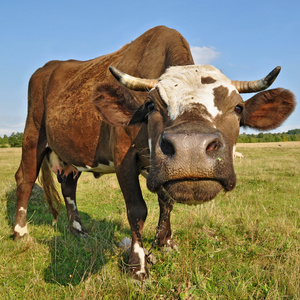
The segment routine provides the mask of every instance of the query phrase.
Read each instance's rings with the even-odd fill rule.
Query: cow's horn
[[[278,66],[272,70],[267,76],[262,79],[253,81],[231,81],[231,82],[237,89],[240,93],[248,93],[261,91],[267,89],[274,81],[278,75],[282,67]]]
[[[147,91],[151,89],[158,83],[158,79],[145,79],[132,76],[125,73],[121,71],[114,67],[110,66],[109,69],[113,76],[117,79],[119,83],[128,88],[132,90],[141,91]]]

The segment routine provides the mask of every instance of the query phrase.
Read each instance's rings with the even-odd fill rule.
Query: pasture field
[[[299,228],[300,210],[300,142],[264,144],[239,144],[237,150],[245,155],[245,159],[235,159],[235,168],[238,179],[236,189],[228,194],[222,193],[214,200],[200,206],[186,206],[176,203],[171,217],[174,239],[179,244],[179,251],[168,253],[155,248],[153,251],[158,263],[150,266],[150,279],[142,284],[131,279],[126,268],[127,255],[116,244],[130,234],[126,217],[124,201],[116,179],[115,175],[107,175],[96,180],[91,174],[83,174],[79,181],[78,190],[78,206],[83,222],[91,236],[82,240],[68,233],[66,212],[63,204],[57,224],[53,224],[40,185],[36,184],[29,203],[28,214],[30,235],[22,241],[15,242],[11,239],[16,201],[16,188],[14,178],[20,159],[21,149],[0,149],[0,299],[300,299],[300,232]],[[144,247],[150,249],[158,219],[158,204],[155,196],[146,189],[145,180],[141,177],[141,183],[148,208],[148,216],[144,232]]]

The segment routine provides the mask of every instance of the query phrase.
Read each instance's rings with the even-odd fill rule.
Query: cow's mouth
[[[188,204],[190,205],[195,204],[200,204],[204,202],[212,200],[223,188],[226,191],[234,189],[234,185],[229,187],[227,183],[222,180],[213,179],[207,178],[190,178],[188,179],[171,180],[166,182],[162,185],[166,193],[176,202]]]

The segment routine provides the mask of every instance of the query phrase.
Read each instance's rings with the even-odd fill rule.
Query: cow
[[[147,177],[147,186],[150,191],[157,194],[160,212],[155,240],[155,246],[174,248],[178,247],[172,238],[170,216],[174,203],[200,204],[212,199],[221,191],[232,191],[236,184],[236,176],[233,167],[233,153],[241,126],[265,130],[276,128],[288,117],[295,107],[294,96],[290,91],[280,88],[263,91],[271,85],[280,71],[279,66],[263,79],[251,81],[232,81],[211,65],[195,65],[188,43],[178,31],[160,25],[149,30],[116,52],[87,61],[51,61],[35,72],[30,79],[28,93],[28,111],[23,140],[21,164],[15,175],[17,184],[17,201],[14,236],[18,240],[28,233],[26,218],[28,199],[41,168],[41,180],[50,209],[55,219],[57,219],[59,202],[51,174],[55,173],[60,184],[68,215],[70,231],[82,237],[88,234],[80,219],[76,202],[76,188],[81,172],[93,172],[96,178],[108,173],[115,173],[125,200],[132,241],[129,259],[129,269],[133,277],[142,280],[148,277],[147,261],[143,247],[142,232],[147,215],[147,207],[143,198],[139,182],[139,173]],[[239,93],[258,92],[245,103]]]
[[[239,159],[244,158],[246,157],[242,154],[242,153],[235,151],[234,154],[234,158],[241,158]]]

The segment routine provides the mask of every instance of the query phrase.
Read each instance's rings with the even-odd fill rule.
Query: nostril
[[[163,153],[167,156],[171,157],[175,154],[175,150],[173,144],[166,138],[164,134],[163,134],[160,141],[160,147]]]
[[[206,148],[206,152],[210,152],[215,151],[219,149],[219,145],[220,145],[218,141],[216,140],[212,142],[210,142]]]

